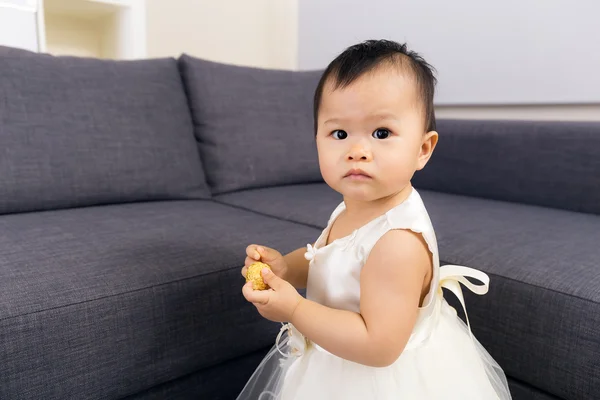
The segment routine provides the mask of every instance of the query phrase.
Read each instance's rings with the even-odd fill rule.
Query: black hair
[[[334,90],[346,87],[365,74],[386,63],[393,65],[407,66],[414,77],[423,106],[425,119],[426,133],[436,129],[436,123],[433,102],[435,85],[437,81],[434,75],[435,69],[429,64],[417,53],[408,49],[407,45],[388,40],[367,40],[348,48],[334,59],[325,70],[319,82],[315,92],[313,109],[314,117],[315,135],[318,127],[318,114],[325,84],[331,79],[334,84]]]

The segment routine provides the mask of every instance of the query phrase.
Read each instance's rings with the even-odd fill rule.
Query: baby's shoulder
[[[359,253],[365,260],[373,248],[380,240],[383,236],[390,232],[402,231],[393,235],[395,241],[400,241],[404,240],[411,241],[411,236],[417,235],[424,239],[431,252],[435,253],[437,249],[437,245],[433,228],[427,212],[419,197],[415,198],[413,196],[410,200],[390,210],[380,218],[361,232],[356,239],[355,243]],[[390,241],[386,243],[394,243],[394,241]]]

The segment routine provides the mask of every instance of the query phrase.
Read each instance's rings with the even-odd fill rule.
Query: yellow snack
[[[269,287],[263,280],[261,272],[263,268],[271,269],[269,265],[261,262],[254,262],[247,268],[246,282],[253,282],[253,290],[265,290],[269,288]]]

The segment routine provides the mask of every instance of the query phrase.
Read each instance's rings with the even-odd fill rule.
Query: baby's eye
[[[380,129],[376,129],[373,133],[372,136],[377,139],[385,139],[389,137],[391,133],[390,132],[388,129],[382,128],[378,128]]]
[[[336,139],[341,140],[346,139],[348,136],[347,132],[346,132],[343,130],[334,130],[331,135]]]

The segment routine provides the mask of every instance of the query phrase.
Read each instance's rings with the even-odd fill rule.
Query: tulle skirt
[[[451,306],[441,296],[436,302],[432,318],[422,324],[431,323],[425,340],[411,340],[397,361],[387,367],[370,367],[340,358],[313,344],[303,351],[301,355],[291,354],[298,348],[294,336],[284,335],[262,361],[238,397],[239,400],[396,400],[507,400],[511,398],[505,375],[498,364],[472,335],[470,331]]]

